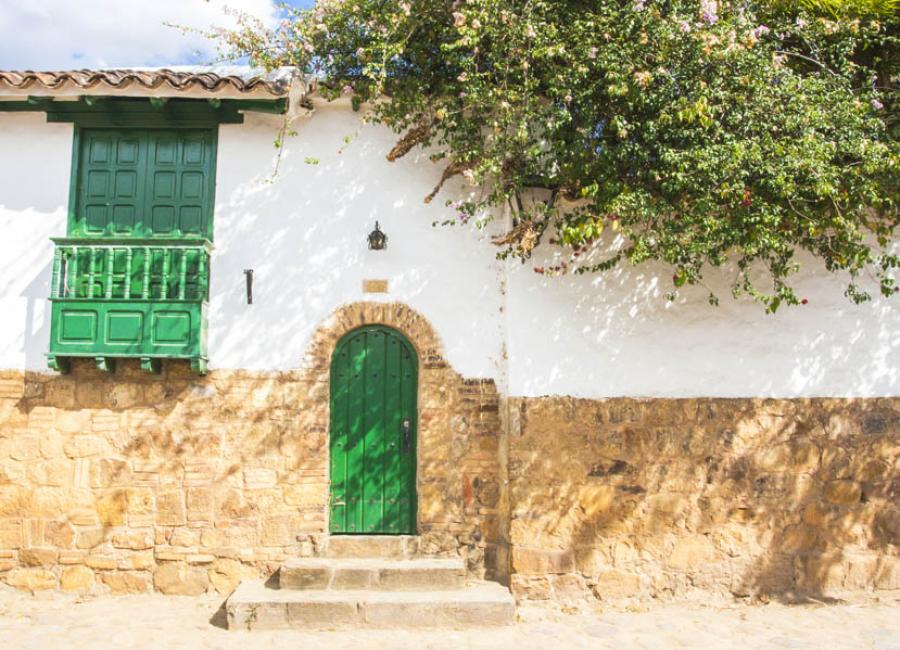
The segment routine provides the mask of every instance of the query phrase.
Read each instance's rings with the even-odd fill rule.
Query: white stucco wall
[[[65,236],[73,133],[71,124],[48,124],[43,113],[0,113],[0,240],[0,369],[46,369],[45,353],[49,342],[49,282],[51,273],[52,247],[49,236]]]
[[[569,394],[579,396],[871,396],[900,394],[900,303],[895,299],[855,307],[843,297],[844,279],[810,271],[799,283],[808,305],[767,316],[758,305],[730,300],[725,279],[709,278],[722,297],[720,308],[708,307],[703,290],[687,291],[684,298],[668,306],[662,295],[670,286],[670,271],[660,268],[623,269],[607,277],[542,278],[527,265],[497,262],[486,235],[465,227],[433,228],[431,222],[450,216],[443,193],[429,206],[421,201],[439,178],[440,168],[412,154],[393,165],[383,160],[395,137],[383,128],[360,125],[357,113],[333,105],[293,124],[299,135],[288,138],[278,175],[272,178],[279,118],[249,114],[245,123],[220,128],[210,316],[210,355],[212,368],[291,369],[299,365],[315,328],[342,303],[365,299],[403,301],[429,319],[443,340],[448,361],[465,376],[495,378],[514,395]],[[47,124],[42,114],[0,114],[0,254],[0,368],[44,369],[49,327],[46,319],[51,253],[49,236],[65,234],[72,126]],[[364,239],[377,218],[390,239],[387,252],[368,252]],[[362,279],[387,279],[388,295],[363,294]],[[254,305],[245,305],[243,269],[255,270]]]
[[[220,127],[215,244],[210,320],[210,355],[212,367],[279,369],[296,368],[306,351],[313,332],[340,304],[362,300],[403,301],[428,318],[442,337],[447,358],[457,370],[469,376],[494,376],[501,352],[499,270],[491,244],[468,228],[432,228],[432,222],[447,215],[443,198],[425,206],[423,199],[435,183],[440,171],[424,159],[407,158],[392,164],[384,160],[396,138],[386,129],[360,125],[359,115],[344,107],[326,107],[292,124],[299,134],[289,137],[276,177],[272,176],[276,154],[273,144],[280,119],[248,114],[245,124]],[[387,251],[368,251],[365,239],[377,220],[389,238]],[[389,294],[363,294],[363,279],[388,279]],[[254,305],[246,306],[243,269],[254,268]],[[318,164],[307,164],[307,158],[318,158]]]

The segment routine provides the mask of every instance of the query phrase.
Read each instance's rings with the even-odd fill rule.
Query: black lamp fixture
[[[380,229],[378,221],[376,221],[374,230],[368,235],[368,248],[371,250],[384,250],[387,245],[387,235]]]

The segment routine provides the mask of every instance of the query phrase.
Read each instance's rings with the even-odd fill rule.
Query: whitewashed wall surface
[[[846,278],[832,277],[811,260],[797,285],[809,304],[767,316],[758,304],[730,299],[727,275],[711,275],[708,282],[723,297],[718,309],[705,304],[706,289],[689,290],[673,304],[665,301],[672,271],[659,267],[626,268],[605,276],[541,277],[527,264],[498,262],[488,234],[469,227],[433,227],[432,222],[455,216],[443,201],[467,189],[456,186],[427,205],[422,201],[439,179],[441,168],[414,153],[393,164],[384,160],[396,137],[384,128],[360,124],[359,116],[344,106],[325,106],[293,123],[299,134],[288,138],[276,173],[276,137],[282,118],[248,114],[243,125],[220,126],[210,318],[210,367],[285,370],[299,366],[315,330],[340,304],[367,299],[405,302],[426,317],[440,334],[449,363],[465,376],[495,378],[510,395],[637,396],[900,396],[900,301],[878,299],[857,307],[842,296]],[[0,113],[0,368],[44,370],[49,335],[48,302],[52,236],[65,235],[72,140],[72,125],[47,124],[43,113]],[[377,219],[389,237],[387,251],[367,251],[365,239]],[[363,279],[387,279],[390,291],[384,295],[363,293]],[[254,305],[245,304],[243,269],[255,270]],[[541,264],[553,252],[539,251],[534,263]]]

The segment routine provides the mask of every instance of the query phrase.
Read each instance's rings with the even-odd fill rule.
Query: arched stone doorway
[[[329,442],[329,531],[333,534],[413,534],[417,532],[416,456],[418,421],[418,357],[411,343],[396,329],[383,325],[365,325],[345,334],[335,346],[330,365]]]

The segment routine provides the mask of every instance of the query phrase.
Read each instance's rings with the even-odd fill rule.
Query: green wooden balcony
[[[92,357],[100,368],[112,371],[116,358],[139,358],[145,370],[158,371],[161,358],[189,359],[195,371],[205,374],[207,362],[207,313],[211,243],[205,239],[124,239],[52,238],[55,246],[51,287],[51,338],[48,356],[48,366],[66,373],[73,357]]]

